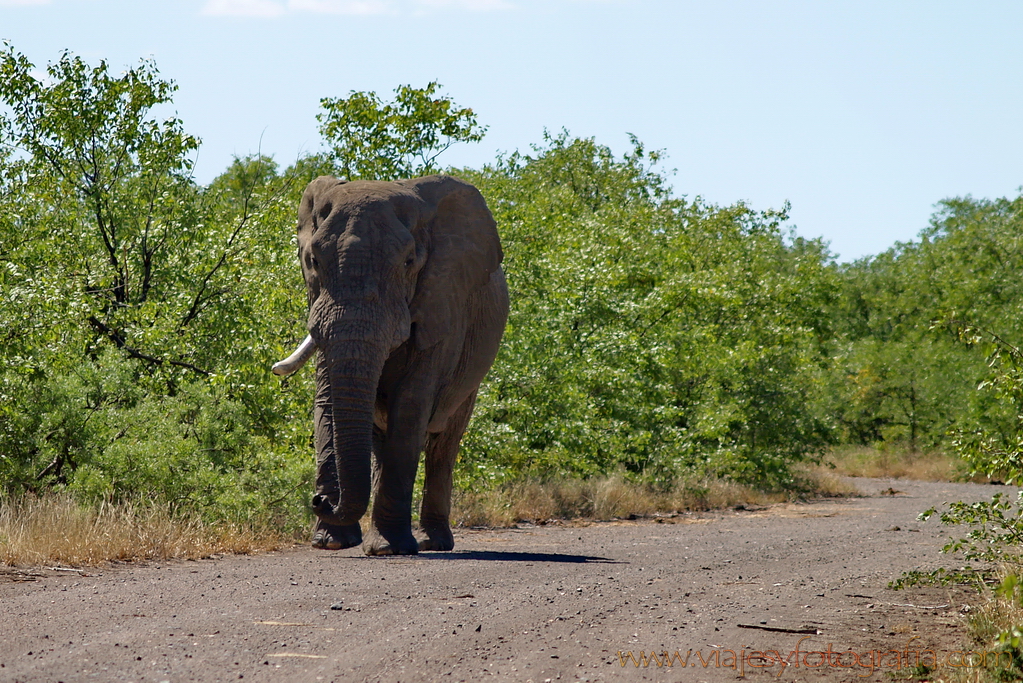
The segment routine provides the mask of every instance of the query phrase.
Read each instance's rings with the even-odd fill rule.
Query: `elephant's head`
[[[387,357],[405,344],[411,353],[427,351],[458,329],[471,293],[486,284],[503,259],[494,221],[480,193],[468,183],[443,175],[396,182],[364,181],[348,182],[325,176],[311,182],[300,201],[298,229],[299,256],[307,288],[309,306],[308,337],[293,355],[273,367],[277,375],[296,371],[319,348],[327,370],[317,382],[328,382],[332,413],[334,446],[341,497],[331,516],[337,524],[353,524],[364,514],[369,501],[372,433],[377,384]]]

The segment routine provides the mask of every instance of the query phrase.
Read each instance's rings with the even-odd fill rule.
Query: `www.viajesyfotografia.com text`
[[[700,649],[649,651],[618,651],[618,660],[622,667],[663,667],[732,669],[741,677],[748,672],[770,670],[780,676],[790,667],[797,669],[813,669],[831,668],[855,671],[858,676],[866,678],[878,671],[889,673],[921,667],[934,671],[944,668],[976,668],[1011,664],[1011,653],[994,651],[938,651],[918,647],[912,642],[918,638],[913,636],[902,649],[856,651],[851,649],[837,649],[830,643],[823,649],[810,649],[803,644],[811,635],[800,639],[792,649],[733,649],[717,648],[707,651]]]

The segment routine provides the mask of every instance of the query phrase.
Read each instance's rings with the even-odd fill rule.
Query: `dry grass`
[[[692,482],[680,486],[671,491],[657,491],[648,486],[630,482],[618,475],[584,480],[562,479],[541,482],[534,480],[519,481],[489,490],[457,491],[453,501],[452,522],[463,527],[485,526],[496,527],[511,526],[520,521],[543,523],[556,519],[585,519],[606,520],[685,511],[719,509],[740,504],[763,505],[791,500],[794,494],[782,492],[765,492],[723,480]],[[815,472],[805,475],[803,495],[834,497],[854,494],[855,490],[830,473]]]
[[[1017,600],[996,596],[993,592],[985,591],[987,600],[972,608],[966,621],[971,642],[965,644],[960,648],[964,651],[992,652],[997,650],[997,638],[1000,633],[1023,624],[1023,605]],[[974,683],[978,681],[995,683],[1010,680],[1018,680],[1018,670],[1008,671],[1004,669],[1005,660],[995,661],[1003,666],[989,666],[985,669],[971,668],[968,676],[950,677],[950,683]],[[1023,566],[1013,563],[999,567],[995,579],[1000,582],[1011,574],[1019,575],[1023,570]]]
[[[847,446],[834,449],[826,459],[826,465],[836,474],[844,476],[883,478],[900,478],[925,481],[958,481],[963,479],[965,467],[962,461],[956,457],[939,452],[923,452],[897,448],[885,449]]]
[[[854,496],[862,495],[853,483],[848,482],[847,475],[842,475],[827,467],[813,466],[807,466],[801,474],[807,483],[810,495],[820,498],[830,498]]]
[[[63,495],[51,495],[44,498],[28,497],[12,502],[0,502],[0,566],[57,564],[77,567],[92,566],[111,561],[195,559],[218,553],[248,553],[279,548],[295,541],[291,538],[273,530],[244,528],[225,524],[211,526],[197,519],[170,515],[165,508],[152,505],[102,503],[97,507],[86,507]]]
[[[996,639],[998,634],[1023,623],[1023,606],[1017,602],[988,594],[988,600],[978,605],[971,610],[968,620],[969,631],[975,645],[990,646]],[[1006,569],[998,573],[997,579],[1001,580],[1010,572]],[[1016,566],[1012,571],[1019,572],[1021,568]]]
[[[287,547],[300,539],[267,526],[256,528],[223,523],[210,525],[197,518],[171,514],[167,508],[151,504],[124,503],[89,506],[76,502],[68,495],[55,494],[40,498],[32,496],[0,502],[0,566],[64,565],[74,567],[93,566],[112,561],[195,559],[221,553],[244,554]],[[852,495],[856,492],[831,472],[815,471],[804,474],[801,493],[768,493],[722,480],[689,482],[671,491],[658,491],[619,476],[549,481],[520,481],[490,490],[458,492],[453,503],[452,521],[459,526],[511,526],[522,520],[541,523],[556,519],[606,520],[694,510],[708,510],[740,505],[764,505],[803,497]]]

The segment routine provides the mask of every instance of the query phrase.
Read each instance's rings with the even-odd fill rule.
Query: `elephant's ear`
[[[460,329],[471,294],[488,283],[491,274],[499,268],[503,256],[494,219],[479,191],[474,186],[453,177],[438,175],[400,182],[405,186],[415,190],[426,204],[414,232],[417,243],[425,244],[427,252],[426,262],[419,274],[415,293],[410,306],[411,320],[415,326],[415,344],[421,350],[431,347],[452,331]]]

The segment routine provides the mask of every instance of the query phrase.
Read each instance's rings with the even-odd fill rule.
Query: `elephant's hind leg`
[[[420,516],[420,525],[425,536],[419,543],[419,549],[426,551],[451,551],[455,545],[450,526],[450,516],[453,469],[461,439],[473,411],[477,392],[473,391],[450,418],[443,432],[429,435],[425,449],[425,483]]]

